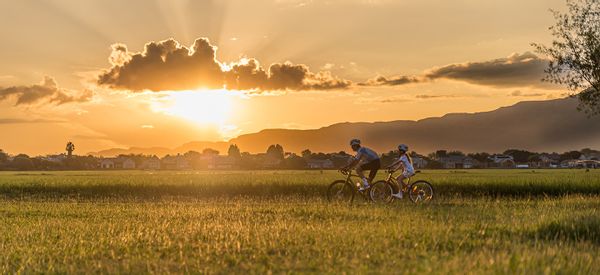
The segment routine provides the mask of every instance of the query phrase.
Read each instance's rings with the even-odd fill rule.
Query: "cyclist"
[[[352,150],[356,152],[356,156],[352,160],[343,170],[348,170],[352,168],[352,167],[356,167],[357,174],[361,177],[362,181],[362,187],[358,190],[364,191],[370,187],[370,182],[372,182],[381,166],[380,156],[374,151],[366,147],[362,147],[360,139],[352,139],[350,143]],[[369,178],[365,177],[364,170],[369,170]]]
[[[416,174],[414,169],[412,159],[408,153],[408,146],[404,144],[398,145],[399,158],[393,163],[386,168],[392,172],[401,169],[403,170],[401,174],[397,177],[397,182],[401,185],[397,194],[392,195],[397,198],[402,199],[403,195],[402,188],[402,184],[404,184],[404,180],[409,178]]]

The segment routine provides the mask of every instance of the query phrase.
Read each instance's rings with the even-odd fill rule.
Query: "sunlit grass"
[[[598,173],[594,171],[549,171],[533,172],[529,171],[469,171],[463,174],[444,171],[426,172],[420,176],[433,182],[439,197],[429,206],[417,206],[405,201],[386,206],[359,204],[351,206],[330,205],[324,201],[323,194],[328,182],[338,177],[335,172],[301,171],[209,172],[120,172],[0,173],[0,272],[76,272],[131,273],[154,272],[257,273],[294,271],[311,273],[370,272],[393,273],[599,273],[596,259],[600,256],[597,238],[600,203]]]

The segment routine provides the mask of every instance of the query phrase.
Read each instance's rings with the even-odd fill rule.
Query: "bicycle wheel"
[[[421,180],[417,181],[410,185],[408,194],[411,201],[413,201],[415,204],[426,203],[432,200],[434,193],[433,186],[428,182]]]
[[[339,203],[342,202],[346,202],[350,203],[353,201],[355,193],[355,188],[349,183],[343,180],[337,180],[330,184],[328,188],[327,194],[327,198],[329,202],[335,202]]]
[[[392,202],[393,200],[392,193],[393,195],[393,186],[389,183],[386,181],[381,180],[376,182],[372,185],[369,193],[370,195],[371,200],[375,203],[380,204],[387,204]]]

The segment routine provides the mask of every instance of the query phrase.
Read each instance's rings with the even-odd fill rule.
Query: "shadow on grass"
[[[587,216],[585,217],[581,217],[565,220],[555,221],[539,226],[534,235],[537,239],[567,241],[589,241],[600,246],[600,217],[596,216]]]

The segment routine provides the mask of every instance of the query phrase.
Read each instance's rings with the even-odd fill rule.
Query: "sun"
[[[231,115],[233,108],[233,98],[234,94],[228,91],[218,90],[196,90],[192,91],[169,92],[165,97],[162,97],[153,104],[153,109],[167,114],[183,118],[187,120],[195,122],[201,125],[214,125],[221,126],[226,124]]]

